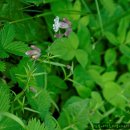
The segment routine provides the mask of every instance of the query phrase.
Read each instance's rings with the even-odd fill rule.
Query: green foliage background
[[[0,0],[0,81],[0,130],[86,130],[95,129],[95,123],[123,124],[130,124],[130,43],[130,9],[129,11],[130,0],[50,0]],[[68,37],[56,38],[54,36],[54,32],[52,28],[53,23],[56,16],[70,20],[72,24],[72,31]],[[30,45],[34,45],[41,49],[41,56],[36,60],[32,59],[24,53],[30,49]]]

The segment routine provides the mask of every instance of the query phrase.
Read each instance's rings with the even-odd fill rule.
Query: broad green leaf
[[[128,82],[124,84],[124,89],[123,94],[126,98],[128,104],[129,104],[130,98],[130,81],[128,81]]]
[[[63,80],[57,76],[55,75],[51,75],[49,76],[48,77],[48,82],[50,82],[53,87],[61,89],[67,89],[67,85],[65,84],[64,80]],[[58,83],[58,84],[57,85],[57,83]]]
[[[91,94],[92,97],[97,103],[102,104],[102,100],[101,96],[98,92],[94,92],[94,90]]]
[[[101,95],[97,92],[93,91],[91,94],[91,98],[92,96],[90,103],[90,109],[94,109],[95,111],[99,109],[104,112],[105,112],[104,104],[104,100],[103,102]]]
[[[103,81],[106,82],[110,81],[114,81],[117,75],[117,72],[115,71],[111,71],[113,72],[105,72],[102,76]]]
[[[95,83],[101,87],[105,86],[104,85],[103,79],[102,78],[100,74],[98,74],[100,73],[95,70],[91,69],[89,70],[88,71],[88,72],[91,78]]]
[[[120,50],[125,56],[130,57],[130,47],[126,45],[122,44],[122,46],[121,44],[119,48]]]
[[[55,41],[51,47],[49,48],[49,52],[53,54],[53,55],[60,56],[58,57],[64,60],[72,60],[75,55],[75,50],[70,42],[67,38],[63,38],[59,39],[55,40]]]
[[[119,42],[117,38],[113,33],[109,32],[105,32],[105,35],[109,42],[114,45],[116,46],[120,43]]]
[[[79,27],[81,26],[85,26],[84,27],[88,25],[90,20],[90,19],[89,15],[85,16],[84,16],[80,18],[79,23]]]
[[[56,1],[51,3],[51,8],[52,12],[56,15],[54,16],[57,16],[57,13],[59,17],[63,18],[63,17],[71,19],[71,15],[68,15],[68,10],[72,10],[72,3],[70,1],[66,0],[59,0],[58,2]]]
[[[11,41],[12,43],[13,38],[14,40],[15,34],[15,33],[13,25],[7,24],[6,24],[0,33],[0,44],[2,47],[3,48],[7,46]]]
[[[54,92],[55,94],[59,93],[63,90],[67,89],[67,85],[66,84],[62,79],[55,75],[52,75],[48,76],[48,84],[47,89],[50,91]]]
[[[129,25],[129,20],[126,18],[122,18],[120,21],[118,31],[118,39],[120,42],[120,44],[124,42],[125,41],[127,29]]]
[[[88,55],[84,50],[78,49],[76,51],[76,57],[78,61],[81,65],[84,69],[85,68],[88,62]]]
[[[75,11],[79,11],[79,12],[81,11],[81,4],[80,0],[76,0],[73,6],[73,10]],[[73,20],[78,20],[80,18],[80,13],[79,14],[78,16],[78,14],[76,15],[72,15]]]
[[[90,33],[88,29],[87,30],[86,26],[82,25],[79,25],[78,33],[77,33],[79,40],[79,44],[80,42],[79,47],[79,48],[83,49],[88,53],[90,53],[92,51],[92,47],[91,42]]]
[[[110,15],[112,15],[114,12],[116,8],[116,6],[114,2],[114,0],[108,0],[110,1],[104,0],[100,0],[101,3],[104,8],[109,14]]]
[[[124,84],[122,85],[126,84],[128,84],[126,83],[130,81],[129,78],[130,80],[130,73],[129,72],[125,72],[127,73],[122,74],[119,78],[117,82],[120,84]]]
[[[90,118],[91,122],[95,123],[100,122],[103,117],[101,113],[100,114],[99,110],[95,110],[91,109],[89,113],[89,118],[90,116],[89,120]],[[91,128],[92,128],[92,127],[91,126]]]
[[[31,91],[27,93],[27,98],[29,103],[34,110],[38,111],[40,116],[42,120],[45,119],[46,115],[50,114],[49,113],[49,111],[51,104],[51,98],[48,91],[47,91],[43,89],[41,89],[37,87],[36,90],[38,91],[35,93],[31,92]]]
[[[116,51],[113,49],[111,48],[107,50],[104,57],[105,62],[108,67],[110,66],[115,62],[116,58]]]
[[[77,91],[77,93],[78,93],[80,97],[85,98],[89,97],[91,92],[91,89],[89,87],[81,85],[80,85],[76,87],[75,87]]]
[[[87,71],[86,73],[86,70],[81,66],[79,65],[75,67],[74,72],[74,86],[77,87],[81,85],[85,86],[86,87],[93,88],[94,84],[93,79],[92,81],[91,77]]]
[[[79,44],[79,40],[77,36],[74,32],[71,32],[68,39],[69,41],[69,42],[74,49],[77,49]]]
[[[3,118],[0,120],[0,130],[24,130],[18,123],[10,118],[5,117],[1,117]]]
[[[21,56],[25,56],[25,53],[28,49],[29,51],[29,49],[28,45],[21,41],[14,41],[16,42],[12,42],[7,45],[4,47],[5,51],[6,51],[13,54]]]
[[[120,108],[124,109],[126,105],[126,101],[123,96],[122,93],[123,90],[122,89],[117,83],[112,82],[109,82],[105,83],[103,90],[103,94],[106,100],[113,105]]]
[[[106,69],[102,66],[95,65],[92,65],[88,66],[88,69],[91,69],[89,70],[93,69],[99,72],[100,73],[101,73]]]
[[[87,99],[81,99],[77,97],[77,99],[76,101],[76,97],[71,97],[73,98],[70,98],[68,102],[70,103],[68,104],[66,104],[62,111],[58,120],[59,123],[62,129],[64,128],[64,129],[68,127],[73,124],[73,127],[71,128],[77,128],[77,130],[82,129],[80,130],[85,130],[83,129],[87,128],[88,120],[88,106],[89,100]]]
[[[44,41],[48,36],[48,31],[44,31],[47,30],[47,25],[43,24],[41,24],[41,20],[38,18],[34,20],[26,20],[25,22],[21,22],[15,25],[16,36],[16,40],[21,41],[28,43],[34,42],[37,41],[35,42],[40,43]],[[31,19],[33,17],[29,16],[27,16],[23,18],[27,19]],[[43,16],[45,14],[46,16],[46,13],[43,14],[42,12]]]
[[[18,123],[21,127],[25,128],[25,125],[21,119],[17,116],[11,113],[7,112],[0,112],[0,116],[4,116],[9,118],[13,120]]]

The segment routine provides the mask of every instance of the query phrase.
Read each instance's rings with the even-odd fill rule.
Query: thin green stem
[[[44,81],[45,79],[44,86],[45,91],[47,88],[47,74],[44,74]]]
[[[9,22],[9,24],[14,24],[15,23],[22,22],[33,19],[34,18],[38,18],[43,16],[52,15],[52,12],[48,12],[46,13],[38,14],[38,15],[31,17],[26,18],[13,21]]]
[[[104,33],[103,24],[100,12],[99,5],[97,0],[95,0],[95,2],[96,6],[99,19],[100,29],[101,27],[102,36]]]
[[[81,0],[81,2],[85,8],[87,12],[91,12],[86,3],[85,0]]]
[[[19,19],[14,21],[10,21],[9,24],[13,24],[26,21],[36,18],[43,17],[44,16],[53,15],[53,12],[48,12],[40,14],[39,14],[32,17],[22,18],[24,19]],[[86,15],[84,14],[89,15],[91,14],[91,13],[84,11],[86,12],[83,12],[75,10],[65,10],[63,11],[57,11],[57,14],[62,13],[70,15],[71,14],[77,15],[81,14]],[[3,26],[5,24],[1,24],[0,26]],[[6,19],[6,18],[5,17],[5,19]]]
[[[56,62],[49,61],[43,60],[38,60],[41,62],[52,65],[56,66],[65,67],[66,67],[66,65]]]

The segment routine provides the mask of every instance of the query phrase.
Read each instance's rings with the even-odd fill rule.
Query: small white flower
[[[55,19],[54,20],[53,29],[55,32],[59,32],[58,31],[60,27],[59,17],[57,15]]]
[[[70,34],[72,30],[71,23],[68,19],[64,18],[60,21],[58,16],[56,16],[54,20],[53,29],[55,32],[58,32],[58,30],[61,30],[59,29],[64,30],[66,31],[64,33],[60,33],[59,31],[59,33],[54,35],[56,38],[60,38],[61,37],[66,36],[66,37],[70,35],[68,34]]]

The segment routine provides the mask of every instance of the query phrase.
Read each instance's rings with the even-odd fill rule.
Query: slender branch
[[[95,0],[95,2],[96,6],[99,19],[99,22],[102,34],[103,36],[104,32],[103,25],[101,16],[99,7],[98,2],[99,1]]]

